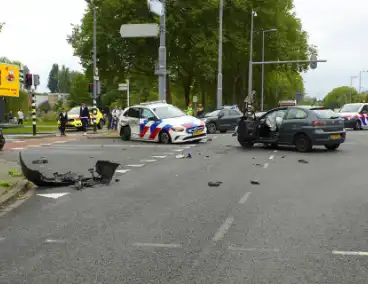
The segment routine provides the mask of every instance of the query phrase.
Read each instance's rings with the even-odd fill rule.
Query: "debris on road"
[[[48,160],[46,159],[40,159],[36,160],[34,160],[33,159],[32,164],[47,164],[48,162]]]
[[[281,156],[281,159],[284,159],[285,157],[286,156]]]
[[[298,161],[299,163],[308,164],[309,162],[303,159],[299,159]]]
[[[95,165],[95,169],[92,168],[88,170],[91,174],[91,177],[85,177],[76,173],[70,171],[62,174],[55,172],[53,178],[46,177],[38,170],[28,168],[24,161],[22,157],[22,153],[20,151],[19,156],[20,164],[23,175],[30,181],[34,184],[41,187],[44,186],[49,186],[53,187],[62,186],[67,186],[74,185],[77,189],[81,189],[85,187],[91,187],[99,184],[104,185],[108,185],[111,181],[114,175],[116,170],[120,164],[115,163],[107,161],[98,160]]]
[[[179,159],[184,159],[185,157],[185,155],[181,154],[176,155],[176,158]]]
[[[219,181],[214,182],[210,181],[209,183],[208,181],[208,186],[212,187],[216,187],[220,186],[223,182]]]
[[[253,166],[263,166],[261,164],[257,163],[258,164],[253,164]]]
[[[192,153],[190,152],[189,151],[186,158],[192,158]]]
[[[250,183],[253,185],[260,185],[260,182],[255,180],[251,180]]]

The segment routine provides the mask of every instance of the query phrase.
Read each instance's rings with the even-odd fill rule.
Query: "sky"
[[[319,59],[325,59],[328,63],[319,63],[318,68],[314,70],[310,70],[303,75],[307,95],[319,98],[323,98],[331,89],[344,85],[350,85],[351,76],[359,76],[360,71],[368,70],[368,39],[365,32],[368,22],[366,15],[368,8],[368,0],[294,0],[296,14],[301,19],[303,27],[309,34],[309,43],[318,46]],[[48,91],[47,86],[48,75],[53,63],[63,64],[73,70],[81,70],[78,58],[74,57],[72,48],[66,41],[66,37],[72,31],[71,23],[78,24],[83,16],[86,5],[85,0],[64,0],[60,1],[52,0],[0,0],[0,22],[6,23],[0,35],[0,57],[5,56],[12,60],[19,60],[28,66],[33,74],[39,74],[41,78],[41,85],[38,91]],[[368,73],[362,73],[362,89],[368,89]],[[358,88],[360,79],[356,78],[353,82],[353,86]]]

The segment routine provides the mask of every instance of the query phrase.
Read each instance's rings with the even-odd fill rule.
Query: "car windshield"
[[[341,108],[340,112],[358,112],[360,108],[363,105],[361,104],[347,104],[345,105],[344,105],[342,109]]]
[[[79,115],[80,113],[80,109],[78,108],[74,108],[70,110],[69,109],[68,115]]]
[[[186,114],[181,110],[174,106],[170,105],[166,106],[162,106],[154,108],[153,109],[157,115],[160,119],[174,118],[177,117],[186,116]]]
[[[316,109],[314,110],[313,110],[317,115],[320,118],[325,119],[338,118],[339,116],[339,115],[330,109]]]
[[[214,117],[218,116],[218,114],[222,111],[220,110],[216,110],[212,112],[206,114],[205,117]]]

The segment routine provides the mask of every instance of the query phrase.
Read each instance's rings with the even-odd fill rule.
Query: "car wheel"
[[[361,122],[359,119],[356,121],[355,127],[354,125],[354,130],[361,130],[362,129]]]
[[[171,142],[171,138],[168,132],[164,131],[162,131],[159,136],[159,142],[163,144],[169,144]]]
[[[333,151],[339,148],[340,144],[328,144],[324,145],[326,149]]]
[[[220,133],[226,133],[228,131],[226,130],[220,130]]]
[[[131,130],[129,126],[123,126],[125,127],[121,127],[120,134],[121,138],[123,141],[127,141],[130,140],[131,134]]]
[[[311,151],[313,146],[312,143],[310,139],[307,135],[303,134],[298,134],[295,138],[294,143],[296,147],[299,152],[307,152]]]
[[[213,134],[216,133],[217,129],[216,124],[214,123],[209,123],[207,126],[207,131],[209,134]]]
[[[241,146],[246,149],[251,149],[253,146],[254,144],[255,143],[251,142],[246,141],[238,140]]]

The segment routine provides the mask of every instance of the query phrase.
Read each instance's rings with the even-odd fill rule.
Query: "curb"
[[[120,136],[87,136],[87,139],[121,139]]]
[[[16,182],[16,184],[11,188],[10,192],[7,193],[1,196],[0,197],[0,211],[4,210],[6,206],[10,204],[18,198],[20,194],[25,193],[34,187],[32,183],[26,180],[20,180]]]

